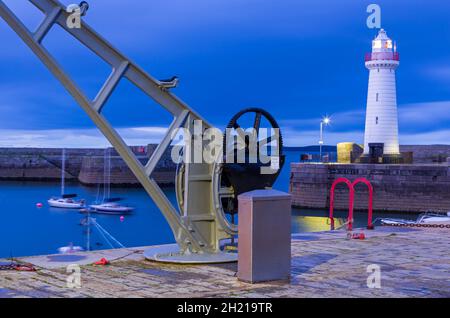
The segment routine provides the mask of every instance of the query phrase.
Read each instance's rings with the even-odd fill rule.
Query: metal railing
[[[365,62],[385,60],[400,61],[400,56],[398,52],[376,52],[372,53],[366,53],[365,58]]]

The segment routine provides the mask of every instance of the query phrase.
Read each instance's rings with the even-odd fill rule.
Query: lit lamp
[[[320,125],[320,139],[319,143],[320,153],[320,162],[322,162],[322,148],[324,144],[323,136],[324,126],[328,126],[331,122],[331,118],[327,116],[326,116],[321,120]]]

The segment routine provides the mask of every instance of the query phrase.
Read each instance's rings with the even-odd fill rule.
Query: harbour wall
[[[292,204],[296,207],[322,209],[329,209],[330,190],[334,181],[339,177],[347,178],[351,181],[361,177],[367,178],[372,184],[374,188],[374,210],[378,211],[401,212],[411,212],[418,213],[432,210],[445,212],[450,211],[450,164],[383,165],[365,164],[317,164],[291,163],[290,190],[292,197]],[[368,210],[368,188],[361,184],[356,187],[355,210]],[[336,209],[348,210],[348,188],[343,184],[336,187],[335,198],[335,205]]]
[[[417,164],[438,163],[445,163],[450,157],[450,145],[400,145],[400,151],[404,153],[412,153],[413,157],[413,163]]]
[[[450,162],[450,145],[400,145],[400,151],[405,163],[412,164],[410,163],[419,164],[436,164]],[[345,164],[350,163],[355,163],[362,154],[363,152],[363,146],[352,142],[344,142],[337,145],[338,158],[337,162]]]
[[[62,157],[62,149],[52,148],[0,148],[0,180],[21,181],[58,181],[61,179]],[[73,181],[80,182],[86,185],[96,185],[103,182],[104,178],[104,149],[66,149],[65,178],[69,181]],[[139,184],[134,176],[123,160],[119,157],[115,150],[111,148],[111,186],[138,186]],[[170,155],[170,149],[163,156],[155,171],[153,176],[159,184],[168,186],[174,184],[176,166],[172,161]],[[144,147],[131,147],[131,149],[142,163],[145,164],[156,149],[157,145],[149,145]]]

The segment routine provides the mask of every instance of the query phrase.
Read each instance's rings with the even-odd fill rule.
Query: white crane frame
[[[150,259],[158,261],[182,263],[210,263],[231,262],[236,260],[236,254],[226,253],[221,250],[221,241],[231,237],[225,230],[214,206],[212,175],[214,171],[213,165],[202,163],[186,163],[185,169],[184,206],[183,212],[179,212],[172,204],[151,176],[163,154],[171,145],[173,132],[182,127],[192,130],[193,120],[201,120],[205,129],[212,126],[192,109],[169,91],[163,87],[162,83],[152,77],[111,45],[82,20],[80,28],[69,28],[66,23],[70,15],[58,0],[28,0],[46,16],[35,31],[31,32],[13,12],[0,0],[0,15],[62,84],[73,97],[116,150],[128,166],[162,213],[173,231],[177,245],[150,248],[145,254]],[[173,115],[174,119],[162,141],[144,167],[118,133],[108,122],[102,114],[102,110],[122,78],[127,79]],[[111,66],[112,72],[95,98],[91,101],[65,72],[42,44],[44,38],[55,24],[58,25]],[[185,145],[189,148],[194,145]]]

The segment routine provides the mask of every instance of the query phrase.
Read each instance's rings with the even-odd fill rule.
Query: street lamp
[[[321,120],[320,125],[320,139],[319,143],[320,153],[320,162],[322,162],[322,148],[324,144],[323,135],[324,126],[328,126],[331,122],[331,118],[327,116],[326,116]]]

